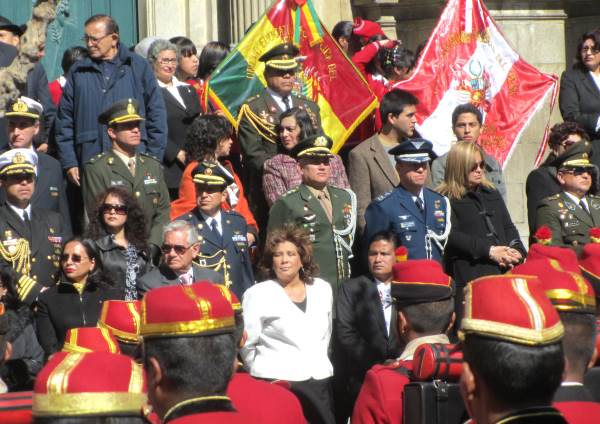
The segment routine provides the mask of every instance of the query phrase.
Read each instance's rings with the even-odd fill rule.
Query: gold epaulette
[[[253,112],[246,102],[240,109],[237,122],[237,127],[239,128],[240,123],[243,117],[246,116],[248,121],[257,132],[266,140],[271,143],[276,144],[277,140],[277,134],[275,130],[275,125],[270,123],[265,119]]]

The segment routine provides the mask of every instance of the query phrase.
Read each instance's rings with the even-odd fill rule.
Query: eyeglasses
[[[105,214],[110,213],[114,211],[117,215],[126,215],[128,211],[128,207],[126,205],[114,204],[108,204],[106,203],[102,205],[101,210],[103,214]]]
[[[600,52],[600,49],[596,46],[582,46],[580,50],[581,53],[587,53],[588,51],[592,54],[596,54]]]
[[[330,157],[328,156],[313,156],[311,157],[307,157],[302,159],[306,164],[317,165],[322,165],[320,164],[326,165],[330,165]]]
[[[481,171],[485,170],[485,165],[484,161],[479,161],[481,162],[476,162],[471,169],[471,172],[473,172],[477,170],[478,169],[483,170]]]
[[[182,255],[193,246],[184,247],[186,246],[179,245],[163,244],[161,247],[162,252],[165,254],[169,253],[173,249],[177,255]]]
[[[158,63],[161,65],[176,65],[177,63],[177,59],[175,58],[171,58],[173,59],[162,59],[158,60]]]
[[[569,168],[565,168],[560,170],[561,173],[573,174],[574,176],[578,176],[583,174],[586,173],[590,175],[591,175],[592,171],[592,169],[588,167],[573,167]]]
[[[25,173],[21,173],[19,174],[15,174],[9,175],[5,177],[6,180],[12,182],[16,182],[21,183],[19,182],[25,181],[28,183],[32,183],[34,180],[34,176],[33,174]]]
[[[90,36],[86,34],[81,39],[84,43],[94,45],[96,45],[105,38],[113,34],[114,33],[110,33],[103,36],[97,38],[95,37]]]
[[[90,258],[84,257],[80,255],[75,254],[71,255],[67,254],[62,254],[60,258],[61,262],[67,262],[70,258],[73,263],[80,263],[85,260],[89,259]]]

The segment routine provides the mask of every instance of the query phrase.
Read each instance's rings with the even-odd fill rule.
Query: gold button
[[[36,262],[36,258],[35,257],[30,260],[34,263]]]
[[[136,197],[139,197],[140,196],[140,192],[138,191],[135,192]]]
[[[51,256],[47,256],[47,260],[51,260]]]

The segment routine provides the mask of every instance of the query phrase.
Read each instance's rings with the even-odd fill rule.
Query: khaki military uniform
[[[82,182],[82,193],[86,209],[89,215],[94,209],[97,196],[108,188],[114,186],[122,186],[131,191],[138,201],[146,217],[150,232],[149,242],[158,246],[162,244],[162,227],[169,222],[170,210],[170,199],[161,164],[157,159],[144,153],[136,154],[135,176],[129,171],[123,160],[111,151],[98,155],[90,160],[84,167]]]
[[[540,204],[537,209],[536,224],[538,228],[544,225],[548,226],[552,231],[552,245],[567,247],[572,247],[579,255],[583,246],[590,242],[589,231],[592,227],[600,227],[600,197],[593,195],[586,196],[589,213],[584,210],[562,191],[561,193],[545,198]]]

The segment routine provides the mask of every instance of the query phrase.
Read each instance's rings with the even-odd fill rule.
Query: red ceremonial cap
[[[107,415],[141,415],[142,408],[147,402],[146,380],[143,368],[127,356],[103,352],[77,353],[59,352],[53,355],[37,376],[34,387],[33,404],[33,416],[38,417],[73,417]]]
[[[564,329],[557,312],[543,291],[540,281],[535,276],[513,275],[497,275],[481,277],[467,284],[465,291],[465,306],[464,315],[459,332],[459,338],[463,341],[466,334],[475,334],[525,345],[545,345],[560,341],[563,335]]]
[[[593,242],[594,243],[589,243],[583,246],[582,252],[579,261],[579,266],[584,277],[590,282],[594,289],[596,298],[600,298],[600,244]]]
[[[80,328],[72,328],[67,331],[64,344],[62,348],[63,352],[79,353],[94,352],[121,353],[118,343],[109,330],[96,327],[84,327]]]
[[[393,279],[391,287],[391,295],[395,300],[399,307],[429,302],[433,302],[448,299],[453,295],[453,290],[450,277],[444,273],[442,268],[439,262],[432,260],[421,259],[419,260],[409,260],[401,262],[397,262],[393,267]]]
[[[511,273],[522,275],[531,275],[537,277],[541,283],[544,291],[557,310],[565,312],[595,313],[596,304],[593,290],[591,286],[580,273],[562,271],[557,261],[546,259],[533,260],[527,259],[526,262],[514,268]]]
[[[572,272],[579,272],[578,260],[575,251],[569,248],[560,247],[556,246],[544,245],[536,243],[531,245],[527,256],[527,260],[546,259],[554,260],[559,263],[562,270]]]
[[[150,290],[144,297],[141,304],[141,322],[140,335],[145,338],[156,337],[203,335],[229,333],[235,330],[234,314],[231,299],[231,293],[225,286],[213,284],[208,281],[204,281],[185,286],[181,285],[166,286]]]
[[[359,17],[355,17],[353,24],[354,24],[353,33],[367,41],[372,37],[376,35],[385,35],[380,25],[375,22],[369,20],[365,20]]]
[[[118,340],[125,343],[135,344],[139,343],[140,319],[140,301],[107,300],[103,302],[101,313],[97,324],[98,327],[108,329],[115,337]]]

